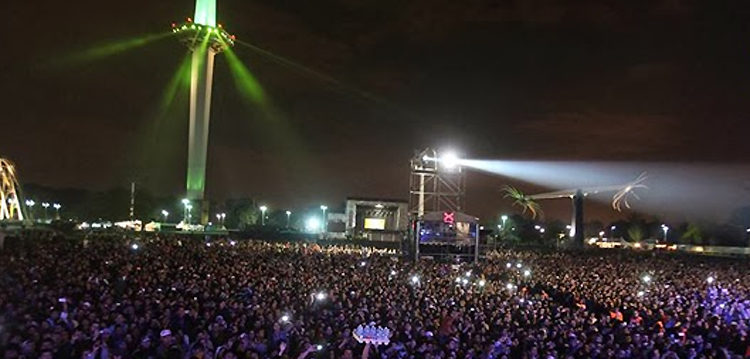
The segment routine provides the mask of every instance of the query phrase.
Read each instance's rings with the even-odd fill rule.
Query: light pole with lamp
[[[48,219],[48,210],[47,210],[50,205],[48,202],[42,202],[42,204],[41,204],[44,209],[44,217],[45,223]]]
[[[188,203],[186,206],[187,212],[187,223],[191,223],[192,221],[192,208],[193,208],[192,204]]]
[[[169,212],[165,210],[162,210],[161,213],[164,218],[164,222],[167,223],[167,219],[169,214]]]
[[[60,213],[61,205],[59,203],[55,203],[54,202],[53,207],[56,211],[56,219],[59,220],[60,218]]]
[[[321,205],[320,208],[322,210],[323,214],[323,233],[327,233],[327,221],[326,212],[328,208],[326,205]]]
[[[664,242],[667,242],[669,227],[667,225],[663,224],[662,223],[661,227],[663,231],[664,235]]]
[[[185,198],[181,201],[182,203],[184,208],[183,213],[183,223],[187,223],[188,221],[188,207],[190,204],[190,200],[186,198]]]
[[[261,210],[261,225],[264,226],[265,226],[265,214],[268,208],[267,206],[263,205],[258,208]]]
[[[29,213],[31,214],[31,218],[33,218],[33,208],[36,203],[35,201],[31,199],[28,199],[24,201],[26,205],[29,209]]]
[[[292,213],[292,212],[288,210],[284,213],[286,213],[286,227],[289,228],[290,226],[290,217]]]

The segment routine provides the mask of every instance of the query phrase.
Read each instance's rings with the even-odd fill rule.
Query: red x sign
[[[443,222],[447,224],[454,224],[455,222],[455,213],[453,212],[444,212],[443,215]]]

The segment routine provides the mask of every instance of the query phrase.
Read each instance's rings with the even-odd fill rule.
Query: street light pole
[[[262,222],[262,226],[265,226],[265,214],[268,208],[267,206],[263,205],[261,207],[260,205],[261,214],[262,212],[261,218]]]
[[[285,212],[287,217],[286,226],[288,229],[290,226],[290,217],[292,213],[292,212],[288,210]]]
[[[26,205],[29,209],[30,218],[28,219],[33,219],[33,207],[36,203],[35,201],[31,199],[27,199],[25,202]]]
[[[53,207],[56,211],[56,219],[59,220],[60,218],[60,213],[59,213],[61,206],[59,203],[55,203],[54,202]]]
[[[187,223],[188,221],[188,207],[190,204],[190,200],[186,198],[185,198],[181,201],[184,207],[183,214],[183,223]]]
[[[42,202],[42,204],[41,204],[44,209],[44,217],[46,223],[48,220],[48,210],[47,210],[50,205],[48,202]]]
[[[169,214],[169,212],[165,210],[162,210],[161,213],[162,214],[164,218],[164,222],[167,223],[167,219]]]
[[[662,228],[664,233],[664,242],[667,242],[667,237],[669,229],[669,227],[664,224],[662,224]]]
[[[328,220],[327,222],[326,212],[328,208],[326,205],[321,205],[320,208],[322,210],[323,214],[323,232],[326,233],[327,233],[327,228]]]

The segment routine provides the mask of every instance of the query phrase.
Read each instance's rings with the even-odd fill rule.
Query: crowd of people
[[[133,358],[537,358],[750,358],[750,274],[748,261],[634,252],[573,252],[495,251],[479,264],[422,260],[416,263],[390,253],[368,249],[226,240],[207,241],[182,237],[143,237],[31,240],[0,252],[0,350],[5,358],[69,358],[100,359]],[[371,323],[391,329],[390,343],[374,346],[359,343],[351,333],[358,325]]]

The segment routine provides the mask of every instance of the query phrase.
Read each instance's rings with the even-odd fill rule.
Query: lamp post
[[[268,208],[267,206],[263,205],[258,208],[260,209],[262,214],[261,217],[261,222],[262,226],[265,226],[265,214]]]
[[[610,228],[610,237],[614,238],[615,237],[615,233],[616,227],[617,226],[613,225]]]
[[[326,212],[328,208],[326,205],[321,205],[320,208],[322,210],[323,214],[323,232],[326,233],[327,233],[327,221]]]
[[[193,208],[192,204],[187,203],[189,204],[186,205],[187,215],[187,223],[191,223],[192,221],[192,208]]]
[[[221,215],[221,223],[222,227],[225,227],[225,223],[226,213],[222,212]]]
[[[181,201],[184,207],[183,214],[183,222],[186,223],[187,223],[188,219],[188,207],[190,204],[190,200],[186,198],[185,198]]]
[[[284,213],[286,213],[286,227],[289,228],[290,226],[290,217],[292,213],[292,212],[288,210]]]
[[[666,243],[667,239],[669,228],[667,225],[663,224],[662,223],[661,227],[664,233],[664,240]]]
[[[44,209],[44,215],[45,223],[48,219],[48,210],[47,210],[50,205],[48,202],[42,202],[42,204],[41,204]]]
[[[169,212],[165,210],[162,210],[161,213],[164,218],[164,222],[166,223],[167,221],[167,217],[168,219]]]
[[[60,218],[60,213],[59,213],[61,206],[59,203],[55,203],[54,202],[53,207],[56,211],[56,219],[59,220]]]
[[[29,213],[31,214],[31,218],[33,218],[33,207],[36,203],[35,201],[31,199],[28,199],[24,201],[26,205],[29,209]]]
[[[502,225],[502,229],[505,229],[505,225],[508,218],[508,216],[506,215],[502,215],[501,217]]]

